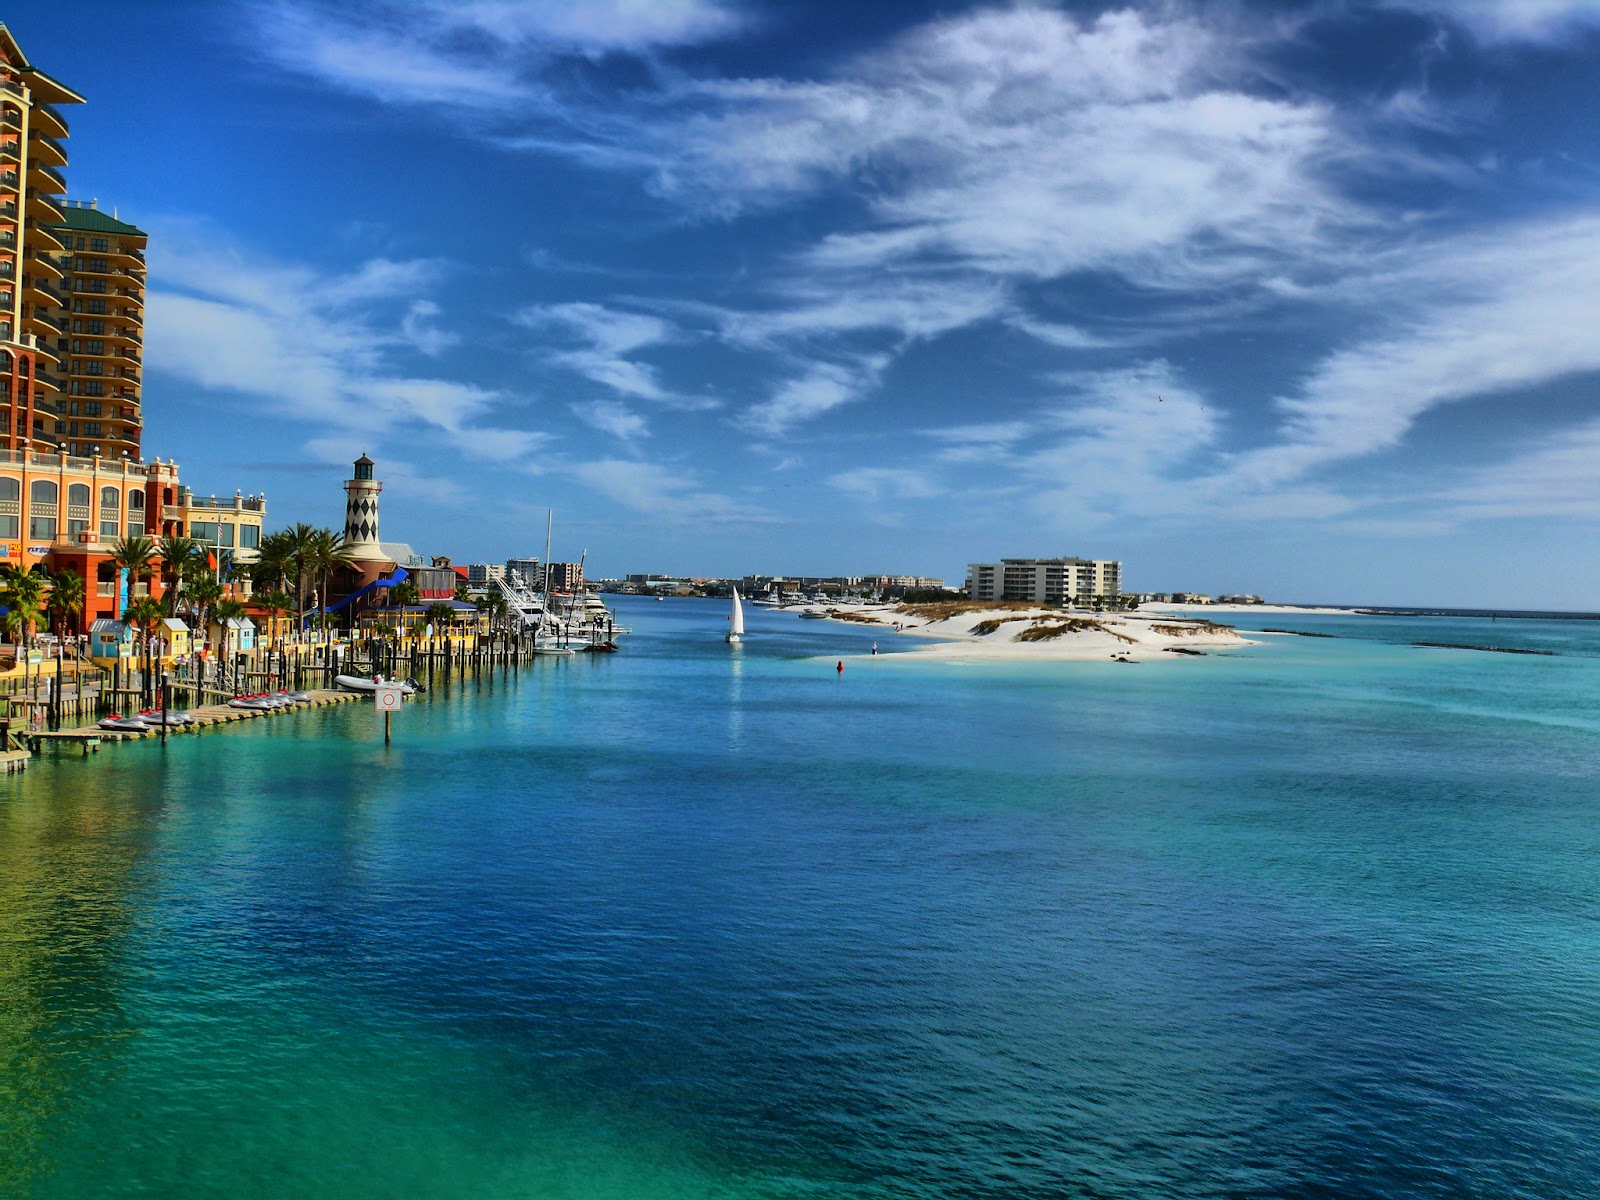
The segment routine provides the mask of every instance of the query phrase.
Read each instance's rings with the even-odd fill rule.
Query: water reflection
[[[742,643],[731,643],[730,648],[730,669],[727,716],[728,724],[728,742],[730,749],[738,750],[743,748],[744,713],[743,698],[743,675],[745,666]]]
[[[141,792],[128,787],[130,776],[120,772],[115,789],[108,789],[110,774],[73,762],[57,765],[45,760],[0,790],[0,1130],[0,1195],[20,1196],[57,1167],[49,1148],[63,1145],[63,1132],[81,1119],[80,1103],[92,1084],[117,1072],[123,1043],[134,1031],[121,1003],[136,922],[134,898],[141,890],[140,867],[152,846],[160,812],[159,785]]]

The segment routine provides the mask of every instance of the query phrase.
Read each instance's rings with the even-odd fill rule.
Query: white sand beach
[[[834,621],[882,628],[887,637],[924,639],[915,653],[946,658],[1026,660],[1095,660],[1124,658],[1130,661],[1168,660],[1252,644],[1231,627],[1200,618],[1143,612],[1109,614],[1069,611],[1025,604],[1001,605],[958,601],[943,604],[902,606],[837,604],[813,606]]]

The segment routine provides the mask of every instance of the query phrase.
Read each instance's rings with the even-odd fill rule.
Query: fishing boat
[[[741,642],[744,635],[744,620],[740,597],[736,586],[732,592],[732,602],[730,618],[730,627],[725,640],[731,644],[736,644]]]

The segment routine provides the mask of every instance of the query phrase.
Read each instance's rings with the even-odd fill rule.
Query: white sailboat
[[[729,632],[726,636],[726,641],[731,644],[741,642],[744,634],[744,626],[743,613],[739,595],[736,586],[733,590]]]
[[[547,633],[550,618],[549,563],[551,536],[553,525],[553,508],[547,515],[547,537],[543,570],[542,599],[538,626],[532,648],[534,655],[546,656],[569,655],[574,653],[574,648],[552,631]]]

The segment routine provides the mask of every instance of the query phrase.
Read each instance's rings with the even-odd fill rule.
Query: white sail
[[[731,642],[741,639],[744,633],[744,624],[742,608],[736,586],[733,591],[732,607],[729,632],[726,639]]]

